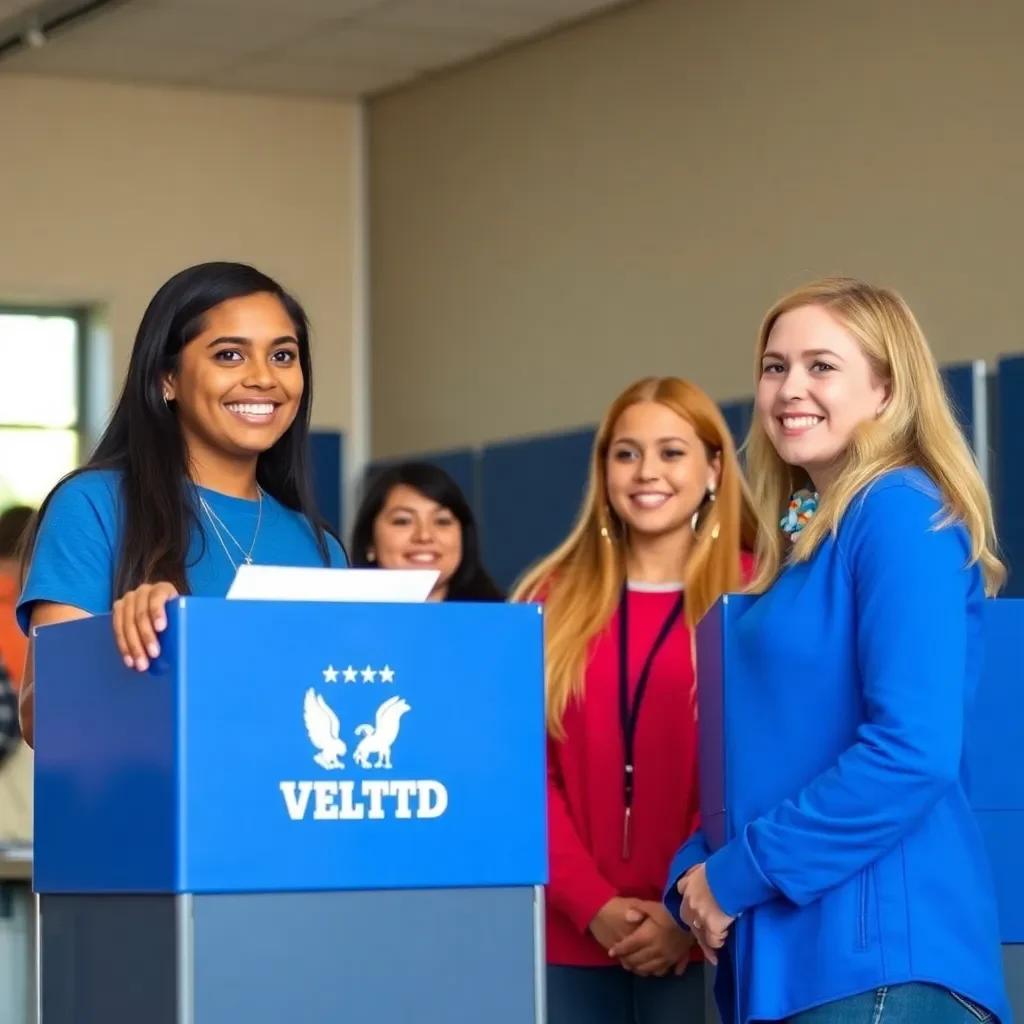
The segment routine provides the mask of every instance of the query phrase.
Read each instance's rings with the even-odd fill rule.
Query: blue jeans
[[[788,1019],[787,1024],[980,1024],[995,1020],[992,1014],[962,997],[943,988],[927,984],[909,983],[880,989],[830,1003],[798,1014]]]
[[[548,965],[546,977],[548,1024],[704,1024],[705,993],[703,963],[691,963],[682,976],[650,977],[637,976],[618,966],[586,967]]]

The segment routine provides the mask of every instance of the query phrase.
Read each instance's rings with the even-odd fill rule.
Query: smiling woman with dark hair
[[[17,612],[22,629],[113,611],[115,637],[126,664],[143,672],[158,653],[166,601],[180,594],[224,596],[241,563],[344,567],[345,552],[314,509],[307,454],[312,387],[308,321],[300,304],[271,278],[242,263],[201,264],[178,273],[161,287],[147,308],[136,336],[124,386],[109,425],[88,463],[61,481],[42,504],[26,548],[26,581]],[[26,738],[31,739],[33,696],[31,656],[21,692],[21,712]]]
[[[439,467],[424,462],[406,462],[387,469],[372,479],[358,512],[351,541],[353,564],[358,567],[376,566],[387,569],[437,569],[439,578],[429,599],[435,601],[502,601],[505,597],[492,580],[482,564],[477,526],[471,508],[455,481]]]

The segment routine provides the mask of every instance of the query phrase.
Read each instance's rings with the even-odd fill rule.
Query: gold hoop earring
[[[691,529],[695,536],[698,532],[700,526],[699,515],[699,509],[691,519]],[[720,534],[720,525],[715,522],[710,535],[712,540],[716,540]]]
[[[609,506],[606,506],[605,515],[607,522],[606,524],[602,524],[600,530],[600,535],[609,543],[613,543],[614,539],[613,534],[613,530],[609,528],[608,523],[614,524],[613,514]]]

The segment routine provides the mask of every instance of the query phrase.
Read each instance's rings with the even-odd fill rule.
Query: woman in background
[[[166,602],[180,594],[225,596],[242,563],[302,566],[344,566],[344,551],[315,509],[307,462],[312,376],[308,324],[303,308],[279,284],[252,267],[235,263],[207,263],[181,271],[160,288],[144,314],[132,350],[126,380],[109,425],[87,465],[61,480],[42,504],[27,545],[26,581],[18,608],[19,623],[27,636],[34,627],[113,611],[114,635],[126,665],[144,672],[158,655]],[[33,682],[31,654],[20,698],[25,739],[32,741]]]
[[[421,462],[405,462],[383,471],[371,481],[358,512],[352,534],[351,547],[354,567],[378,567],[386,569],[433,569],[439,571],[438,579],[428,599],[432,601],[503,601],[505,597],[491,579],[482,563],[477,526],[470,506],[455,481],[439,467]]]
[[[699,824],[695,679],[691,648],[693,625],[723,593],[740,589],[751,564],[742,551],[754,542],[756,528],[731,436],[718,408],[699,388],[676,378],[648,378],[635,383],[613,402],[596,435],[586,499],[569,539],[531,571],[516,589],[514,600],[544,602],[547,681],[550,875],[547,904],[548,1008],[550,1024],[696,1024],[704,1021],[704,993],[700,952],[659,901],[672,854]]]
[[[845,278],[811,284],[780,300],[763,321],[756,352],[757,413],[749,444],[748,472],[757,505],[770,525],[758,537],[758,573],[750,589],[760,595],[735,623],[731,700],[745,715],[730,723],[731,741],[753,768],[734,780],[736,835],[712,854],[699,832],[673,863],[666,901],[713,956],[723,950],[715,990],[724,1019],[738,1023],[785,1020],[795,1024],[962,1024],[1009,1019],[994,890],[984,843],[962,783],[965,724],[985,659],[980,625],[984,601],[1003,585],[989,496],[949,405],[934,358],[912,313],[896,293]]]

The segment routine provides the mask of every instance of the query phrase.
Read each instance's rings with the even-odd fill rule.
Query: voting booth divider
[[[36,800],[34,889],[39,894],[41,1024],[278,1024],[285,1021],[391,1024],[541,1024],[544,1019],[543,887],[547,878],[542,610],[530,605],[256,601],[185,597],[170,604],[161,655],[145,674],[126,668],[116,649],[109,615],[46,627],[36,634]]]
[[[1024,875],[1021,871],[1021,852],[1024,848],[1024,661],[1021,657],[1021,639],[1024,635],[1024,599],[989,600],[984,607],[984,673],[966,722],[963,779],[985,843],[995,883],[1007,986],[1015,1018],[1024,1019]],[[755,597],[727,594],[714,605],[697,628],[698,694],[702,823],[710,848],[717,849],[736,836],[743,823],[734,817],[734,808],[743,802],[740,791],[745,773],[771,771],[771,764],[752,764],[735,738],[757,725],[735,693],[750,689],[737,675],[745,660],[734,655],[736,624]]]

